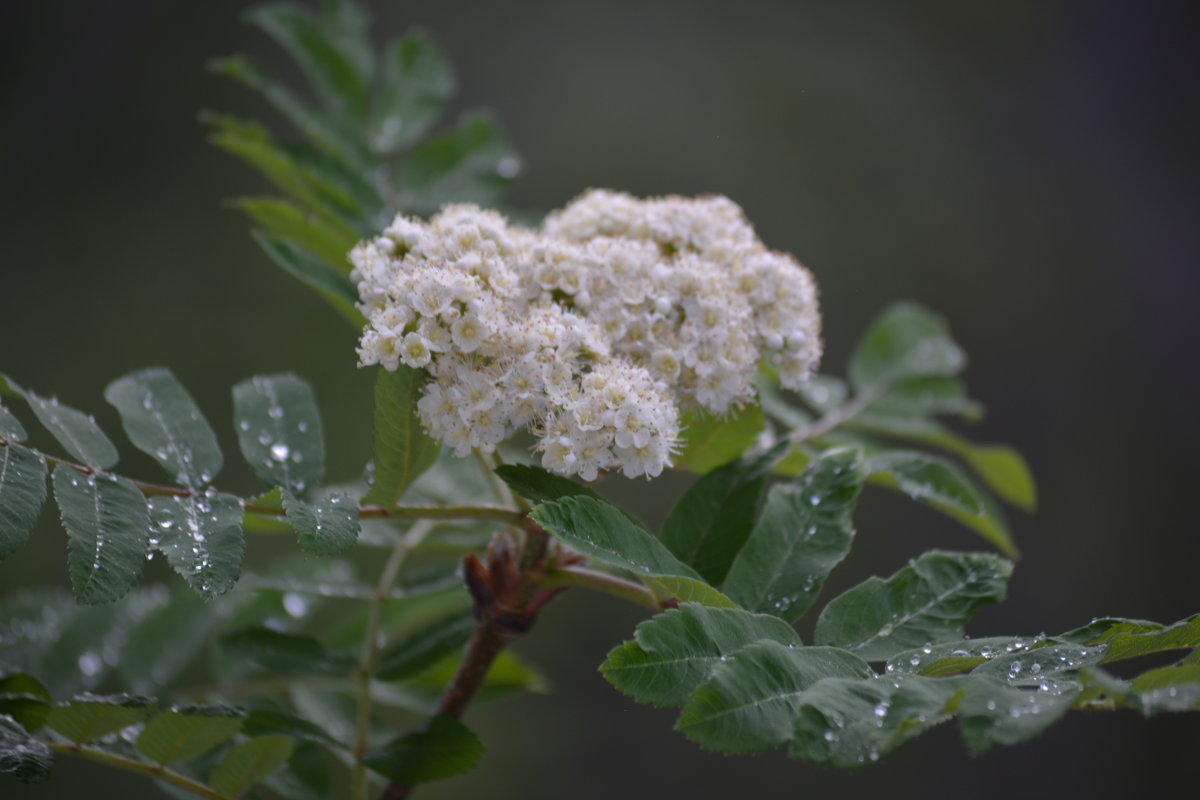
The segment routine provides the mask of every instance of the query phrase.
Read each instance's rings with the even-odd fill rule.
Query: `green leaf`
[[[873,481],[898,490],[951,516],[977,532],[1009,556],[1016,556],[1017,549],[1010,536],[1007,523],[996,504],[955,464],[941,457],[917,451],[889,450],[868,458],[867,467]]]
[[[633,639],[610,651],[600,670],[606,679],[620,691],[642,702],[660,706],[682,706],[687,700],[688,696],[706,680],[721,661],[744,647],[760,640],[771,640],[787,645],[800,645],[800,639],[791,627],[774,616],[751,613],[741,609],[714,608],[686,602],[678,608],[661,613],[638,625]]]
[[[408,679],[431,667],[451,654],[460,653],[478,624],[469,610],[445,619],[441,619],[410,634],[403,640],[387,648],[380,654],[375,677],[383,681],[396,681]]]
[[[195,759],[231,738],[242,728],[243,712],[221,706],[195,706],[162,712],[147,723],[136,740],[137,750],[150,760],[162,765]]]
[[[294,530],[287,522],[284,512],[282,489],[277,486],[261,495],[246,500],[246,512],[243,522],[243,527],[246,532],[261,533],[284,533]],[[273,514],[266,509],[275,510],[282,513]],[[249,508],[253,506],[260,510]]]
[[[6,439],[9,442],[23,442],[27,437],[27,433],[17,418],[2,404],[0,404],[0,438]]]
[[[892,305],[875,321],[852,356],[848,370],[850,381],[859,393],[867,391],[881,393],[898,381],[918,377],[956,375],[966,364],[965,354],[952,340],[944,322],[940,317],[913,303],[902,302]]]
[[[391,689],[395,694],[392,699],[404,701],[401,706],[421,713],[432,714],[436,712],[445,689],[460,668],[462,658],[461,654],[452,654],[424,672],[402,683],[386,684],[376,687],[376,691],[385,692]],[[539,672],[525,663],[510,650],[504,650],[496,659],[489,670],[480,691],[474,698],[475,703],[485,702],[521,692],[543,693],[549,690],[549,683]]]
[[[449,202],[468,202],[487,207],[495,205],[519,168],[518,158],[501,132],[498,124],[489,114],[474,112],[463,116],[456,130],[425,141],[410,152],[397,171],[396,184],[401,187],[400,206],[410,213],[424,214],[432,213]]]
[[[93,418],[73,408],[60,404],[56,398],[44,398],[30,391],[19,389],[9,380],[10,385],[25,398],[41,423],[72,456],[89,466],[100,469],[107,469],[118,462],[118,453],[115,446],[99,427]]]
[[[153,457],[179,484],[197,489],[209,483],[222,467],[223,459],[215,434],[186,390],[168,369],[152,368],[139,371],[114,381],[105,390],[105,399],[119,411],[126,434],[135,446]]]
[[[867,678],[874,674],[863,660],[843,650],[825,647],[792,647],[773,641],[760,641],[744,648],[717,665],[709,679],[693,693],[675,727],[703,747],[733,753],[757,752],[791,739],[803,691],[821,679],[830,677]]]
[[[765,476],[786,451],[788,444],[784,441],[764,452],[747,456],[718,468],[700,478],[680,499],[664,522],[661,539],[663,545],[685,563],[691,565],[706,580],[715,585],[723,580],[739,550],[750,534],[765,481]]]
[[[680,603],[694,602],[712,607],[737,608],[737,604],[718,590],[701,580],[683,576],[646,576],[642,581],[654,591],[657,597],[669,597]]]
[[[323,113],[274,79],[255,62],[242,55],[211,60],[207,66],[211,71],[231,78],[262,95],[267,102],[302,132],[317,146],[332,156],[361,169],[367,169],[366,153],[355,128],[346,125],[339,117]]]
[[[242,731],[245,735],[255,737],[270,734],[285,734],[290,738],[297,738],[324,744],[330,744],[345,749],[345,746],[330,736],[329,732],[310,721],[293,715],[266,709],[250,710],[243,722]]]
[[[814,635],[818,644],[844,647],[867,659],[886,659],[903,650],[962,636],[965,622],[983,605],[1003,599],[1012,569],[1011,562],[988,554],[958,553],[932,551],[926,553],[887,579],[872,577],[834,599],[825,607],[817,623]]]
[[[227,116],[207,114],[201,118],[214,129],[209,138],[211,143],[254,166],[282,191],[317,215],[338,234],[349,239],[369,232],[356,230],[355,221],[360,218],[366,219],[382,203],[372,188],[360,181],[355,174],[315,152],[299,146],[284,146],[274,141],[264,127],[254,123]]]
[[[320,482],[324,474],[325,450],[321,420],[312,388],[306,381],[290,373],[259,375],[238,384],[232,388],[235,421],[241,452],[256,474],[269,485],[280,485],[298,494]]]
[[[46,466],[41,456],[25,447],[11,443],[0,446],[0,559],[6,558],[20,548],[28,538],[36,522],[46,497]]]
[[[1150,670],[1139,675],[1130,682],[1134,695],[1134,705],[1142,713],[1148,716],[1162,712],[1200,711],[1200,664],[1175,664]]]
[[[60,509],[62,523],[68,534],[68,561],[69,573],[76,600],[83,604],[96,604],[112,602],[124,596],[138,580],[150,548],[149,519],[146,500],[138,489],[127,480],[104,474],[84,474],[60,464],[53,472],[54,494]]]
[[[357,506],[352,497],[345,494],[335,493],[310,504],[300,500],[286,492],[283,501],[288,521],[297,531],[301,548],[307,555],[328,556],[341,552],[355,543],[361,530]]]
[[[5,675],[0,680],[0,694],[7,695],[24,695],[39,698],[47,701],[52,700],[52,696],[48,689],[39,681],[31,675],[20,672]]]
[[[1023,654],[1046,644],[1047,640],[1042,636],[1032,637],[990,637],[971,639],[961,639],[927,644],[922,647],[901,651],[889,657],[886,667],[887,673],[902,674],[918,674],[926,676],[940,676],[969,671],[991,659],[1003,657],[1010,654]]]
[[[125,641],[117,667],[128,686],[136,692],[153,694],[170,685],[189,668],[193,666],[200,654],[208,644],[210,634],[224,618],[222,612],[209,606],[193,592],[182,590],[172,594],[168,602],[141,618],[129,633]]]
[[[519,464],[509,464],[496,467],[495,472],[514,492],[536,504],[571,496],[585,496],[600,500],[600,495],[590,488],[561,475],[557,475],[539,467]]]
[[[344,232],[335,230],[287,200],[271,197],[243,197],[228,201],[229,205],[244,212],[262,229],[269,235],[293,242],[300,248],[320,258],[339,273],[348,274],[350,267],[347,255],[356,243],[355,238],[346,236]]]
[[[15,722],[0,716],[0,774],[11,774],[18,780],[24,783],[37,783],[47,779],[53,764],[53,756],[45,743],[29,735],[22,726]]]
[[[357,292],[347,276],[331,267],[288,238],[256,230],[251,233],[257,242],[272,260],[294,277],[315,290],[355,327],[363,325],[363,318],[354,306],[358,299]]]
[[[1015,686],[1043,686],[1051,682],[1056,686],[1063,678],[1073,678],[1081,668],[1099,664],[1104,656],[1106,647],[1088,647],[1071,643],[1052,644],[1027,651],[1019,651],[996,656],[972,671],[972,675],[993,677]]]
[[[698,474],[704,474],[741,456],[756,440],[766,423],[762,408],[756,405],[749,405],[724,417],[705,412],[692,412],[686,415],[681,426],[685,436],[684,451],[674,459],[676,467],[687,468]]]
[[[969,421],[976,421],[984,416],[982,404],[969,398],[962,380],[955,377],[940,375],[906,378],[892,385],[885,395],[871,403],[870,410],[886,415],[921,416],[932,414],[955,414]]]
[[[38,730],[45,724],[45,720],[51,708],[50,702],[42,698],[24,694],[4,693],[0,691],[0,719],[7,717],[15,721],[27,730],[32,732]]]
[[[236,797],[249,787],[264,780],[289,760],[295,747],[295,741],[289,735],[275,734],[252,739],[239,745],[229,752],[211,773],[210,783],[217,792],[226,797]]]
[[[241,573],[245,544],[242,526],[243,511],[239,498],[229,494],[209,492],[189,497],[154,497],[149,500],[154,534],[158,539],[152,544],[165,555],[172,568],[184,578],[191,588],[207,599],[218,596],[233,587]]]
[[[549,533],[579,552],[596,560],[650,577],[679,576],[699,580],[699,575],[669,552],[663,544],[610,503],[585,496],[574,496],[539,505],[530,516]]]
[[[1200,647],[1200,613],[1169,626],[1144,621],[1109,618],[1095,621],[1085,628],[1063,634],[1062,638],[1090,645],[1108,644],[1102,664],[1167,650]]]
[[[724,588],[731,599],[748,609],[770,613],[790,621],[796,620],[812,605],[829,573],[848,553],[854,537],[852,516],[865,475],[862,457],[856,449],[830,451],[812,462],[808,469],[792,483],[773,486],[757,525],[731,566]]]
[[[1064,715],[1078,694],[1079,689],[1067,689],[1059,693],[1016,688],[992,679],[971,677],[967,692],[959,707],[961,733],[971,755],[978,755],[997,746],[1017,744],[1035,737]]]
[[[76,744],[82,744],[102,738],[110,734],[140,722],[147,718],[154,709],[154,702],[148,698],[128,695],[98,696],[92,695],[82,695],[74,700],[52,709],[46,719],[46,725]]]
[[[289,675],[329,675],[334,676],[348,674],[356,661],[348,654],[327,651],[316,639],[310,636],[284,633],[266,628],[253,628],[224,636],[220,642],[225,653],[236,655],[274,673]]]
[[[366,115],[369,75],[364,63],[356,59],[331,39],[326,25],[316,19],[304,9],[293,5],[280,3],[252,8],[246,14],[246,19],[260,28],[285,49],[296,62],[315,92],[330,112],[360,120]],[[351,45],[355,50],[364,45]]]
[[[819,681],[803,693],[789,753],[792,757],[841,768],[853,768],[879,760],[922,732],[947,719],[963,690],[961,680],[935,680],[917,677],[893,680],[831,678]]]
[[[391,43],[385,55],[382,74],[371,108],[367,130],[368,140],[373,151],[385,156],[389,156],[419,141],[432,127],[445,104],[455,92],[455,82],[452,68],[441,49],[427,31],[418,28],[409,31],[404,37]]]
[[[285,767],[270,775],[264,782],[265,786],[278,796],[292,800],[327,800],[335,795],[335,790],[328,757],[322,747],[309,741],[297,741],[294,750]]]
[[[477,736],[459,721],[446,715],[436,715],[422,729],[396,738],[378,750],[365,754],[363,762],[371,769],[394,781],[413,784],[449,777],[471,769],[483,753],[484,746]]]
[[[436,461],[440,453],[440,445],[424,432],[416,415],[416,407],[425,373],[401,365],[396,371],[377,370],[374,397],[374,484],[362,501],[362,505],[394,506],[409,486]]]

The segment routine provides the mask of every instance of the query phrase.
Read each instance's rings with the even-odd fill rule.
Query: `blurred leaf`
[[[321,481],[324,473],[325,451],[321,420],[312,388],[307,382],[291,373],[259,375],[238,384],[232,388],[235,421],[241,451],[256,474],[268,485],[280,485],[298,494]]]
[[[329,556],[340,552],[353,545],[357,540],[360,530],[357,505],[349,495],[335,493],[310,504],[296,498],[289,493],[285,493],[283,501],[288,520],[298,533],[301,548],[306,554],[316,556]]]
[[[471,611],[464,611],[445,619],[441,619],[410,634],[401,641],[388,647],[380,654],[375,674],[377,680],[388,681],[405,680],[418,674],[450,655],[461,652],[478,624]]]
[[[374,484],[362,501],[362,505],[377,505],[392,508],[411,484],[436,461],[440,453],[440,445],[424,432],[416,415],[416,409],[425,373],[403,366],[394,371],[379,369],[376,374],[374,397]]]
[[[10,442],[22,442],[27,438],[27,434],[20,422],[3,404],[0,404],[0,438],[4,438]]]
[[[363,762],[371,769],[394,781],[413,784],[445,778],[471,769],[483,753],[484,746],[477,736],[456,719],[445,715],[437,715],[430,719],[422,729],[396,738],[378,750],[365,754]]]
[[[456,130],[425,141],[411,151],[397,170],[397,185],[401,187],[400,206],[408,213],[424,214],[434,212],[447,202],[474,203],[487,207],[494,207],[520,166],[517,157],[500,130],[498,123],[488,114],[475,112],[466,115],[461,119]]]
[[[818,619],[814,635],[817,644],[844,647],[871,661],[886,659],[903,650],[962,636],[965,623],[982,605],[1003,600],[1012,570],[1011,562],[988,554],[929,551],[887,579],[872,577],[829,602]]]
[[[459,669],[463,657],[460,653],[450,655],[420,674],[400,683],[388,683],[377,686],[375,691],[382,693],[381,701],[389,702],[419,713],[432,714],[436,712],[445,689]],[[485,678],[483,686],[473,700],[476,704],[522,692],[542,693],[549,690],[548,681],[535,669],[527,664],[510,650],[504,650],[494,661]]]
[[[252,739],[239,745],[229,752],[211,773],[210,784],[217,792],[226,797],[236,797],[249,787],[264,780],[288,761],[295,747],[295,742],[289,735],[275,734]]]
[[[20,548],[27,540],[37,520],[47,493],[46,482],[47,468],[41,456],[22,446],[10,443],[0,447],[0,559],[6,558]]]
[[[357,291],[345,275],[326,264],[290,239],[255,230],[253,234],[256,241],[273,261],[298,280],[316,290],[344,317],[357,328],[363,324],[363,318],[354,306],[358,299]]]
[[[891,385],[906,379],[929,376],[950,376],[959,372],[966,364],[965,354],[952,340],[943,319],[914,303],[900,302],[892,305],[875,321],[853,354],[848,369],[850,380],[858,393],[871,392],[881,394]]]
[[[685,416],[681,427],[685,436],[684,451],[674,459],[675,466],[689,469],[698,474],[704,474],[741,456],[752,446],[766,425],[762,408],[756,405],[748,405],[724,417],[705,412],[691,412]]]
[[[285,675],[346,675],[354,668],[355,659],[348,654],[328,651],[312,636],[283,633],[266,628],[255,628],[226,635],[221,640],[222,649],[227,653],[240,657],[272,672]]]
[[[300,248],[319,257],[339,273],[348,275],[351,268],[347,255],[356,243],[356,239],[334,230],[299,207],[284,199],[271,197],[243,197],[228,201],[230,205],[244,212],[269,235],[292,241]]]
[[[192,589],[209,599],[224,593],[234,586],[241,572],[245,547],[244,534],[241,526],[243,512],[240,500],[231,494],[211,492],[189,497],[154,497],[149,500],[154,535],[158,537],[154,544],[166,557],[173,569],[182,576]]]
[[[1200,613],[1169,626],[1147,621],[1112,618],[1099,619],[1082,628],[1063,634],[1061,638],[1088,645],[1108,644],[1102,664],[1167,650],[1200,647]]]
[[[866,465],[872,481],[896,489],[949,515],[977,532],[1009,556],[1016,556],[1017,549],[1010,536],[1007,524],[1000,510],[988,495],[981,489],[955,464],[938,456],[917,451],[889,450],[871,456]]]
[[[1162,712],[1200,711],[1200,664],[1176,664],[1149,670],[1131,680],[1131,688],[1135,694],[1135,707],[1146,716]]]
[[[246,12],[246,19],[259,27],[288,52],[298,65],[315,92],[330,112],[358,120],[365,116],[370,75],[369,64],[353,57],[350,53],[370,47],[365,40],[342,43],[342,48],[329,37],[328,21],[315,19],[306,9],[290,4],[280,3],[255,7]]]
[[[1011,687],[993,679],[972,677],[967,692],[959,707],[961,733],[969,751],[975,756],[997,746],[1017,744],[1037,736],[1066,713],[1079,689],[1068,689],[1059,694]]]
[[[943,375],[931,375],[911,378],[896,382],[884,395],[869,405],[871,411],[890,416],[922,416],[932,414],[955,414],[969,421],[976,421],[983,416],[983,404],[968,397],[965,386],[959,378]]]
[[[757,752],[791,739],[804,690],[821,679],[830,677],[869,678],[875,675],[863,660],[844,650],[826,647],[793,647],[774,641],[760,641],[745,647],[717,664],[708,680],[693,693],[676,724],[676,729],[705,748],[732,753]]]
[[[287,523],[283,510],[283,500],[282,489],[278,485],[269,491],[246,501],[245,515],[243,521],[243,527],[246,532],[265,533],[285,533],[293,530],[292,526]],[[265,513],[251,509],[252,506],[262,510],[273,509],[282,512],[277,514]]]
[[[346,125],[338,116],[325,113],[314,107],[267,74],[258,64],[243,55],[211,60],[208,65],[211,71],[231,78],[262,95],[264,99],[322,150],[356,168],[365,170],[368,166],[366,153],[356,128]]]
[[[822,414],[831,413],[846,404],[849,394],[849,389],[845,381],[837,377],[826,375],[817,375],[797,389],[797,394],[813,409]]]
[[[186,670],[194,664],[199,654],[209,643],[209,636],[221,621],[222,611],[206,604],[194,593],[182,590],[171,594],[168,602],[152,612],[132,629],[121,651],[118,669],[130,688],[139,693],[157,693],[177,679]]]
[[[678,608],[658,614],[637,626],[633,639],[611,650],[599,671],[620,691],[642,702],[660,706],[682,706],[692,692],[702,684],[722,660],[748,645],[761,640],[772,640],[787,645],[800,645],[800,640],[792,628],[776,617],[752,613],[739,609],[713,608],[686,602]]]
[[[82,695],[76,699],[52,709],[46,719],[46,725],[77,745],[96,740],[146,719],[154,709],[154,701],[148,698],[128,695],[114,695],[108,696]]]
[[[222,706],[193,706],[163,712],[148,721],[136,740],[137,750],[150,760],[162,765],[193,760],[231,738],[241,729],[244,713]]]
[[[0,715],[0,774],[11,774],[18,780],[24,783],[36,783],[48,779],[54,759],[47,745],[29,735],[21,725]]]
[[[154,458],[178,484],[198,489],[209,483],[221,469],[223,458],[215,434],[186,390],[169,370],[162,368],[151,368],[132,373],[113,382],[105,390],[105,399],[119,411],[126,434],[134,445]]]
[[[146,501],[141,492],[129,481],[104,474],[83,474],[70,467],[59,465],[53,472],[54,493],[68,537],[68,565],[71,582],[77,602],[85,604],[109,603],[123,597],[137,582],[149,551],[149,520]]]
[[[372,104],[367,128],[370,145],[375,152],[384,155],[391,155],[417,142],[431,129],[445,104],[454,93],[455,83],[452,68],[441,49],[428,32],[419,28],[411,30],[402,38],[391,43],[386,53],[379,85]]]
[[[290,714],[263,709],[256,709],[249,712],[243,722],[242,733],[254,737],[278,733],[287,734],[289,738],[298,738],[330,745],[345,749],[345,746],[330,736],[326,730],[310,721]]]
[[[30,675],[19,672],[0,677],[0,718],[7,716],[13,719],[28,731],[37,731],[44,723],[52,704],[52,697],[44,685]]]
[[[118,453],[115,446],[99,427],[93,418],[73,408],[60,404],[56,398],[44,398],[30,391],[24,390],[8,379],[8,386],[25,399],[41,423],[67,451],[70,455],[89,466],[105,470],[118,462]]]
[[[52,696],[46,687],[34,677],[25,673],[17,672],[4,675],[0,680],[0,695],[24,695],[39,698],[48,701],[52,700]]]
[[[323,749],[310,741],[297,741],[292,754],[285,766],[265,779],[264,785],[274,793],[289,800],[328,800],[336,794],[327,756]]]
[[[792,483],[773,486],[756,526],[731,566],[724,587],[726,593],[742,607],[779,616],[790,622],[799,618],[816,599],[828,574],[848,554],[854,535],[852,516],[865,475],[863,460],[859,452],[851,449],[830,451],[813,461],[807,470]]]
[[[767,473],[786,451],[788,443],[782,442],[764,452],[747,456],[718,468],[701,477],[678,501],[664,522],[661,538],[662,544],[682,561],[694,567],[704,579],[715,585],[723,580],[739,550],[750,534]]]

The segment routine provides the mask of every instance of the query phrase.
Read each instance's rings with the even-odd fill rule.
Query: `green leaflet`
[[[36,731],[43,726],[53,701],[49,692],[41,682],[26,673],[17,672],[6,675],[0,679],[0,717],[9,716],[29,732]]]
[[[1015,686],[1044,686],[1049,682],[1057,686],[1061,680],[1072,678],[1083,668],[1100,663],[1104,656],[1106,647],[1088,647],[1071,643],[1051,644],[1026,651],[1019,651],[997,655],[974,669],[972,675],[993,677]]]
[[[1093,645],[1108,644],[1102,664],[1166,650],[1192,648],[1200,645],[1200,613],[1168,626],[1146,621],[1111,618],[1099,619],[1082,628],[1063,634],[1061,638],[1084,644]]]
[[[189,497],[154,497],[149,500],[154,539],[151,544],[165,555],[172,568],[184,578],[190,587],[208,600],[231,589],[241,574],[245,545],[242,527],[243,510],[240,500],[233,495],[211,492]]]
[[[528,465],[513,464],[497,466],[495,473],[516,493],[535,503],[552,501],[569,496],[584,496],[602,500],[595,491],[566,477],[551,473],[544,469]]]
[[[758,521],[745,545],[736,556],[725,582],[724,589],[731,599],[748,609],[773,614],[791,622],[800,617],[815,600],[828,574],[848,554],[854,535],[852,515],[865,475],[861,455],[855,450],[829,451],[812,462],[805,472],[793,482],[773,487]]]
[[[695,571],[672,555],[663,544],[618,508],[604,501],[585,496],[571,496],[537,506],[529,516],[549,533],[581,553],[602,562],[637,573],[682,602],[694,600],[711,605],[733,606],[733,602],[704,582]]]
[[[1066,713],[1079,692],[1079,688],[1068,688],[1060,692],[1046,692],[1012,687],[994,679],[970,676],[966,694],[959,707],[960,731],[969,751],[975,756],[997,746],[1017,744],[1037,736]]]
[[[136,746],[139,752],[149,760],[163,765],[195,759],[231,738],[241,729],[243,712],[220,706],[193,706],[163,712],[148,721],[136,740]]]
[[[312,503],[301,501],[289,493],[284,493],[283,502],[288,521],[298,533],[300,546],[307,554],[317,556],[329,556],[341,552],[355,543],[361,530],[356,503],[350,495],[335,493]]]
[[[751,613],[741,609],[714,608],[692,603],[685,603],[678,608],[661,613],[638,625],[633,638],[611,651],[600,668],[606,679],[622,692],[642,702],[660,706],[683,706],[690,694],[703,683],[722,660],[748,645],[761,640],[771,640],[787,645],[800,645],[800,640],[791,627],[776,617]]]
[[[351,267],[347,256],[357,241],[342,231],[336,230],[288,200],[272,197],[241,197],[228,201],[228,205],[244,212],[268,235],[281,240],[290,240],[303,250],[315,255],[339,273],[348,274]],[[329,282],[330,289],[339,284],[330,277]]]
[[[830,677],[869,678],[874,674],[862,659],[839,648],[790,646],[774,641],[760,641],[742,649],[718,664],[707,681],[692,694],[675,727],[703,747],[732,753],[755,752],[786,742],[791,738],[804,690],[821,679]]]
[[[396,371],[378,370],[375,383],[374,438],[374,484],[362,501],[363,505],[394,506],[409,486],[436,461],[440,453],[440,445],[423,431],[416,414],[416,407],[425,373],[401,365]]]
[[[248,712],[242,723],[242,733],[254,737],[279,733],[285,734],[290,738],[304,739],[309,741],[333,745],[344,749],[344,745],[333,739],[325,729],[308,720],[286,713],[262,709],[256,709]]]
[[[17,418],[2,404],[0,404],[0,438],[6,439],[10,442],[23,442],[27,437],[27,433]],[[0,380],[4,380],[1,376]]]
[[[56,398],[44,398],[32,392],[20,389],[9,380],[9,385],[24,397],[42,424],[71,455],[89,466],[99,469],[106,469],[117,463],[119,457],[116,448],[92,417],[70,407],[60,404]]]
[[[1002,658],[1007,655],[1026,653],[1047,643],[1044,637],[995,637],[954,639],[898,652],[887,660],[886,672],[898,674],[918,674],[928,676],[948,675],[968,671],[994,658]]]
[[[881,393],[889,386],[901,380],[925,376],[951,376],[960,371],[966,364],[966,356],[951,338],[943,320],[931,312],[913,303],[902,302],[891,305],[871,326],[853,354],[848,369],[850,381],[858,392],[870,391]]]
[[[366,754],[363,759],[369,768],[392,780],[407,783],[421,783],[451,776],[469,770],[483,753],[484,746],[477,736],[458,720],[443,714],[431,718],[423,728],[396,738],[381,748]]]
[[[86,474],[60,464],[53,472],[54,493],[68,537],[68,569],[76,600],[86,605],[112,602],[124,596],[137,582],[149,551],[150,541],[148,529],[149,519],[146,500],[138,489],[129,481],[104,474]]]
[[[434,622],[411,633],[401,641],[387,648],[380,654],[375,673],[376,679],[384,681],[398,681],[414,677],[454,653],[461,652],[477,626],[473,613],[468,610]]]
[[[941,457],[917,451],[889,450],[873,455],[868,459],[867,467],[873,481],[899,490],[946,513],[979,533],[1009,556],[1016,556],[1017,550],[1009,533],[1007,523],[997,505],[955,464]]]
[[[252,739],[233,748],[213,770],[209,782],[215,790],[227,797],[235,797],[249,787],[266,779],[291,758],[296,743],[289,735],[273,734]]]
[[[1003,599],[1012,564],[993,555],[932,551],[926,553],[887,579],[871,578],[830,601],[818,619],[814,637],[818,644],[844,647],[866,659],[886,659],[903,650],[962,636],[965,623],[982,605]]]
[[[10,443],[0,446],[0,560],[11,555],[27,540],[35,524],[46,497],[46,465],[40,455],[20,445]]]
[[[321,420],[311,386],[304,380],[290,373],[256,376],[232,387],[234,417],[241,452],[256,474],[269,485],[280,485],[297,494],[320,482],[324,473],[325,451]]]
[[[134,445],[154,458],[177,484],[199,489],[209,483],[221,469],[223,459],[215,434],[186,390],[168,369],[152,368],[139,371],[114,381],[105,390],[105,399],[119,411],[126,434]]]
[[[0,716],[0,774],[11,774],[18,780],[24,783],[37,783],[46,779],[53,764],[53,756],[45,743],[32,737],[20,724]]]
[[[384,56],[382,73],[372,103],[367,125],[367,136],[370,147],[377,155],[391,155],[414,144],[429,132],[445,104],[455,92],[455,81],[451,66],[441,49],[427,31],[418,28],[410,30],[406,35],[390,44]]]
[[[46,719],[46,725],[76,744],[82,744],[102,738],[110,734],[140,722],[149,716],[154,709],[154,702],[148,698],[128,695],[98,696],[94,695],[82,695],[76,699],[52,709]]]
[[[235,655],[273,673],[289,675],[347,675],[353,668],[355,659],[348,654],[328,651],[315,638],[305,635],[284,633],[266,628],[253,628],[226,635],[221,640],[222,650],[230,655]]]
[[[786,451],[788,443],[782,442],[763,452],[747,456],[718,468],[701,477],[679,500],[664,523],[661,539],[663,545],[710,583],[716,585],[724,579],[736,555],[750,534],[767,473]]]
[[[410,151],[397,170],[396,183],[400,188],[400,206],[410,213],[425,214],[433,213],[446,203],[463,202],[475,203],[485,207],[494,206],[520,167],[517,156],[503,135],[497,122],[489,113],[469,112],[461,118],[455,130],[427,140]]]
[[[253,235],[256,241],[273,261],[294,277],[317,291],[348,321],[357,328],[363,324],[362,316],[355,307],[357,292],[346,276],[307,251],[289,238],[254,230]]]
[[[683,452],[674,459],[675,466],[687,468],[698,474],[704,474],[741,456],[754,442],[766,424],[762,408],[756,405],[748,405],[726,417],[719,416],[706,412],[691,412],[684,417],[681,427],[686,439]]]

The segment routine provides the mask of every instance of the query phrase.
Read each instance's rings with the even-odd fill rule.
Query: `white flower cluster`
[[[423,367],[432,376],[417,407],[429,433],[464,456],[474,448],[489,452],[519,427],[534,430],[545,468],[591,480],[605,469],[622,469],[627,476],[657,476],[669,462],[680,432],[680,407],[699,406],[719,415],[754,399],[757,364],[763,354],[777,367],[784,387],[795,388],[808,378],[820,356],[819,318],[814,280],[791,256],[766,251],[736,205],[722,197],[637,199],[625,194],[593,190],[547,218],[539,231],[509,226],[499,214],[468,205],[448,206],[428,222],[399,216],[379,237],[356,247],[350,254],[363,312],[369,320],[358,351],[362,365]]]

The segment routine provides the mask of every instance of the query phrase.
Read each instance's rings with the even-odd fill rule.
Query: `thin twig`
[[[47,744],[53,752],[79,757],[126,771],[144,775],[169,783],[208,800],[227,800],[226,797],[207,785],[155,763],[146,762],[96,748],[70,743],[52,743]]]

